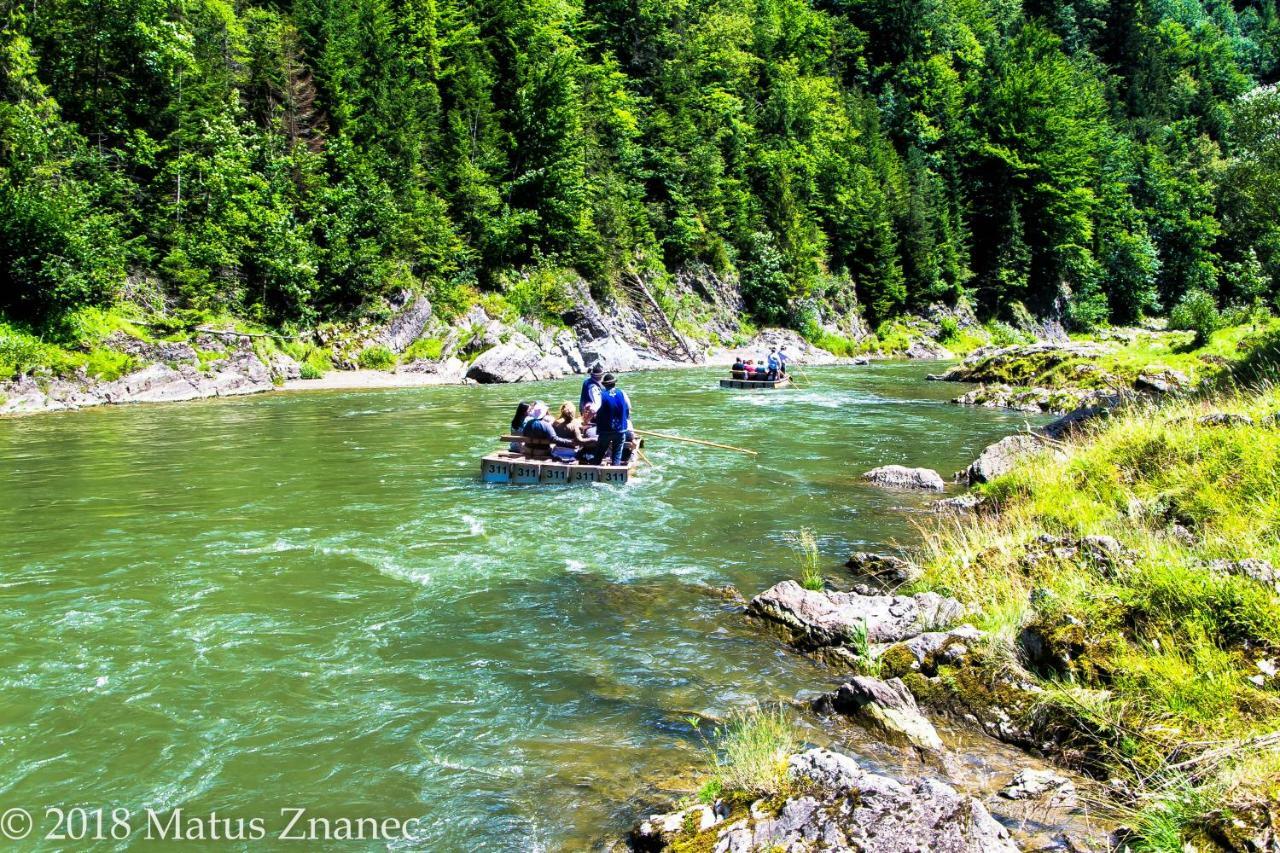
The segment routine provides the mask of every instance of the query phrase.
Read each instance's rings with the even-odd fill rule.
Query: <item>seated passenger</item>
[[[545,439],[549,444],[548,450],[553,452],[555,448],[575,448],[573,440],[562,438],[556,434],[551,422],[547,405],[541,401],[536,401],[529,410],[529,418],[523,429],[522,434],[527,438]],[[525,455],[532,456],[530,448],[526,448]],[[543,448],[539,447],[535,449],[540,453]]]
[[[523,434],[523,429],[528,419],[528,413],[531,405],[531,401],[521,401],[518,405],[511,423],[511,430],[512,434],[520,435]],[[518,441],[513,441],[509,443],[509,449],[513,452],[521,452],[523,448],[523,443]]]
[[[577,449],[588,443],[582,421],[578,418],[573,404],[569,402],[564,402],[561,407],[559,416],[552,424],[553,429],[559,437],[571,440],[575,445],[575,449],[557,447],[552,450],[552,455],[556,460],[571,462],[577,459]]]
[[[741,357],[737,356],[731,368],[731,376],[735,379],[741,379],[745,378],[745,374],[746,366]]]

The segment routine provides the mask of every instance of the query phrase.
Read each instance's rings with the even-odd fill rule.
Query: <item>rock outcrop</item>
[[[1024,458],[1044,449],[1045,445],[1033,435],[1022,433],[1008,436],[988,446],[962,474],[962,479],[970,485],[989,482],[1008,473]]]
[[[570,372],[569,363],[562,357],[546,354],[526,338],[521,337],[502,343],[479,355],[467,371],[467,378],[483,384],[508,383],[556,378],[566,375]]]
[[[937,753],[943,749],[942,741],[933,725],[921,713],[911,693],[899,678],[891,678],[886,681],[866,676],[856,676],[836,690],[820,697],[813,704],[818,713],[846,715],[877,731],[890,743],[904,744]]]
[[[867,471],[862,475],[863,479],[874,484],[906,489],[934,491],[944,491],[946,487],[942,478],[936,471],[926,468],[911,468],[899,465],[886,465]]]
[[[850,757],[824,749],[814,749],[791,757],[787,771],[799,793],[789,796],[776,810],[753,806],[748,814],[721,819],[703,831],[691,826],[678,836],[680,841],[699,842],[699,848],[721,853],[820,850],[842,853],[979,853],[1015,853],[1018,849],[1007,832],[980,802],[935,779],[920,777],[905,783],[864,770]],[[661,850],[674,839],[646,833],[644,824],[630,839],[634,850]],[[657,825],[653,818],[645,824],[652,829]],[[682,823],[694,823],[682,816]]]
[[[913,581],[920,576],[921,570],[917,565],[908,560],[896,556],[867,552],[856,552],[846,561],[846,566],[857,576],[875,580],[887,586],[894,587]]]
[[[1000,796],[1012,800],[1046,800],[1049,806],[1074,807],[1076,800],[1076,789],[1074,783],[1068,778],[1050,770],[1027,768],[1017,772],[1006,786],[999,791]]]
[[[782,624],[791,631],[795,642],[803,648],[812,649],[827,646],[843,646],[865,630],[867,642],[876,643],[896,642],[914,637],[925,632],[943,629],[963,618],[967,612],[965,606],[955,599],[928,592],[911,595],[865,595],[849,592],[809,591],[792,580],[777,584],[753,598],[748,605],[748,613]]]

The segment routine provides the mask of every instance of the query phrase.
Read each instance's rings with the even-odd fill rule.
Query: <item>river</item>
[[[832,677],[763,634],[710,588],[732,583],[748,596],[794,573],[787,532],[811,526],[835,577],[850,550],[913,540],[915,512],[933,498],[861,485],[858,474],[880,464],[924,465],[950,476],[989,442],[1020,427],[1024,415],[947,405],[957,385],[925,382],[922,364],[886,363],[866,367],[807,368],[807,387],[777,392],[720,391],[716,371],[698,369],[625,375],[638,425],[760,449],[759,458],[652,439],[646,452],[655,464],[629,486],[515,487],[480,484],[477,459],[494,446],[518,397],[577,400],[579,379],[512,386],[299,393],[159,406],[102,409],[0,421],[0,692],[0,806],[31,809],[42,831],[45,806],[127,808],[136,832],[124,842],[102,841],[104,850],[138,842],[143,809],[262,818],[273,835],[285,808],[308,808],[308,815],[419,819],[411,846],[440,850],[574,849],[624,825],[634,795],[699,761],[701,742],[686,719],[822,686]]]

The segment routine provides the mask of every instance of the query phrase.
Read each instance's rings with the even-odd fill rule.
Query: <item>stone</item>
[[[896,586],[911,582],[920,576],[921,572],[920,568],[910,561],[890,555],[866,552],[855,552],[846,563],[846,567],[852,570],[856,575],[873,578],[887,585]]]
[[[385,346],[395,353],[401,353],[421,336],[433,313],[431,303],[425,296],[412,294],[407,291],[402,291],[393,302],[393,307],[407,306],[397,314],[376,338],[376,342]]]
[[[948,631],[935,631],[925,632],[889,647],[902,649],[911,656],[912,670],[933,674],[941,663],[954,665],[962,662],[969,654],[972,645],[981,640],[984,634],[972,625],[965,624]]]
[[[867,676],[856,676],[832,693],[825,694],[814,701],[814,709],[821,713],[838,713],[849,716],[878,731],[890,742],[909,745],[928,751],[942,751],[943,744],[935,728],[921,713],[910,691],[898,677],[885,681]]]
[[[1047,799],[1050,805],[1069,808],[1074,807],[1076,800],[1076,789],[1074,783],[1066,777],[1047,769],[1024,768],[1016,773],[1008,784],[999,791],[1000,796],[1010,800]]]
[[[926,468],[911,468],[899,465],[880,466],[862,474],[864,480],[879,485],[918,490],[945,491],[945,483],[940,475],[934,470]]]
[[[908,347],[905,352],[906,357],[910,359],[926,360],[930,359],[937,360],[947,360],[955,358],[954,354],[940,344],[928,339],[916,338]]]
[[[102,389],[102,396],[109,403],[177,401],[193,399],[199,396],[196,386],[176,369],[164,364],[154,364],[106,384]]]
[[[1086,424],[1095,419],[1108,416],[1111,409],[1104,406],[1083,406],[1075,409],[1038,429],[1039,433],[1056,440],[1061,440],[1082,429]]]
[[[1219,412],[1206,415],[1197,419],[1197,423],[1201,426],[1253,426],[1254,422],[1252,418],[1246,415],[1234,413],[1223,413]]]
[[[285,381],[299,379],[301,375],[301,368],[297,361],[286,354],[278,352],[271,355],[268,366],[272,377]]]
[[[1190,381],[1186,375],[1170,368],[1148,368],[1140,372],[1133,382],[1134,390],[1160,395],[1175,393],[1187,389],[1190,385]]]
[[[610,335],[602,338],[580,341],[581,361],[587,370],[599,363],[608,372],[616,373],[639,370],[652,365],[652,360],[648,363],[627,341],[618,336]]]
[[[1020,433],[1008,436],[986,447],[978,457],[966,469],[964,479],[970,486],[989,482],[1012,471],[1021,460],[1045,449],[1045,444],[1031,434]]]
[[[956,599],[929,592],[912,595],[872,595],[807,590],[794,581],[787,579],[754,597],[748,604],[748,613],[782,624],[792,631],[799,645],[810,648],[844,645],[865,627],[868,642],[875,643],[898,642],[926,632],[944,629],[963,618],[969,611]]]
[[[960,513],[976,511],[985,503],[985,499],[977,495],[971,494],[966,494],[934,501],[931,505],[932,510],[937,513]],[[958,478],[963,478],[967,476],[967,470],[958,474]]]
[[[1212,571],[1222,574],[1241,576],[1274,588],[1280,592],[1280,575],[1269,561],[1259,558],[1246,558],[1238,560],[1219,559],[1211,561],[1209,567]]]
[[[562,358],[542,354],[527,338],[522,338],[499,344],[478,356],[467,371],[467,377],[483,384],[508,383],[556,378],[568,374],[570,370],[568,363]]]

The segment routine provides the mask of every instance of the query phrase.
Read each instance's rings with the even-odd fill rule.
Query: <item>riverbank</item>
[[[1013,449],[1008,438],[982,457],[1000,461],[964,500],[948,499],[920,524],[923,545],[895,555],[855,554],[846,580],[822,576],[814,549],[801,564],[800,581],[780,583],[752,599],[746,611],[847,681],[837,691],[817,697],[813,706],[943,762],[953,745],[933,725],[943,719],[1050,759],[1077,779],[1051,773],[1020,787],[1050,812],[1065,790],[1090,786],[1093,808],[1115,831],[1101,845],[1153,851],[1277,849],[1280,834],[1280,551],[1275,535],[1280,516],[1280,391],[1231,391],[1232,382],[1258,380],[1274,341],[1263,341],[1217,378],[1225,390],[1158,406],[1134,400],[1108,418],[1071,418]],[[972,814],[959,838],[942,835],[926,813],[895,824],[856,805],[869,797],[892,803],[894,790],[921,784],[908,775],[890,783],[834,771],[815,783],[812,763],[835,760],[800,752],[789,723],[755,715],[723,729],[714,741],[712,787],[702,791],[711,816],[689,804],[676,813],[697,818],[681,827],[659,818],[638,827],[631,843],[636,849],[763,849],[809,836],[852,840],[876,824],[889,848],[1006,849],[987,819],[1000,798],[973,799],[955,788],[943,800]],[[720,784],[737,760],[771,781]],[[1094,849],[1099,840],[1076,836],[1059,849]]]

